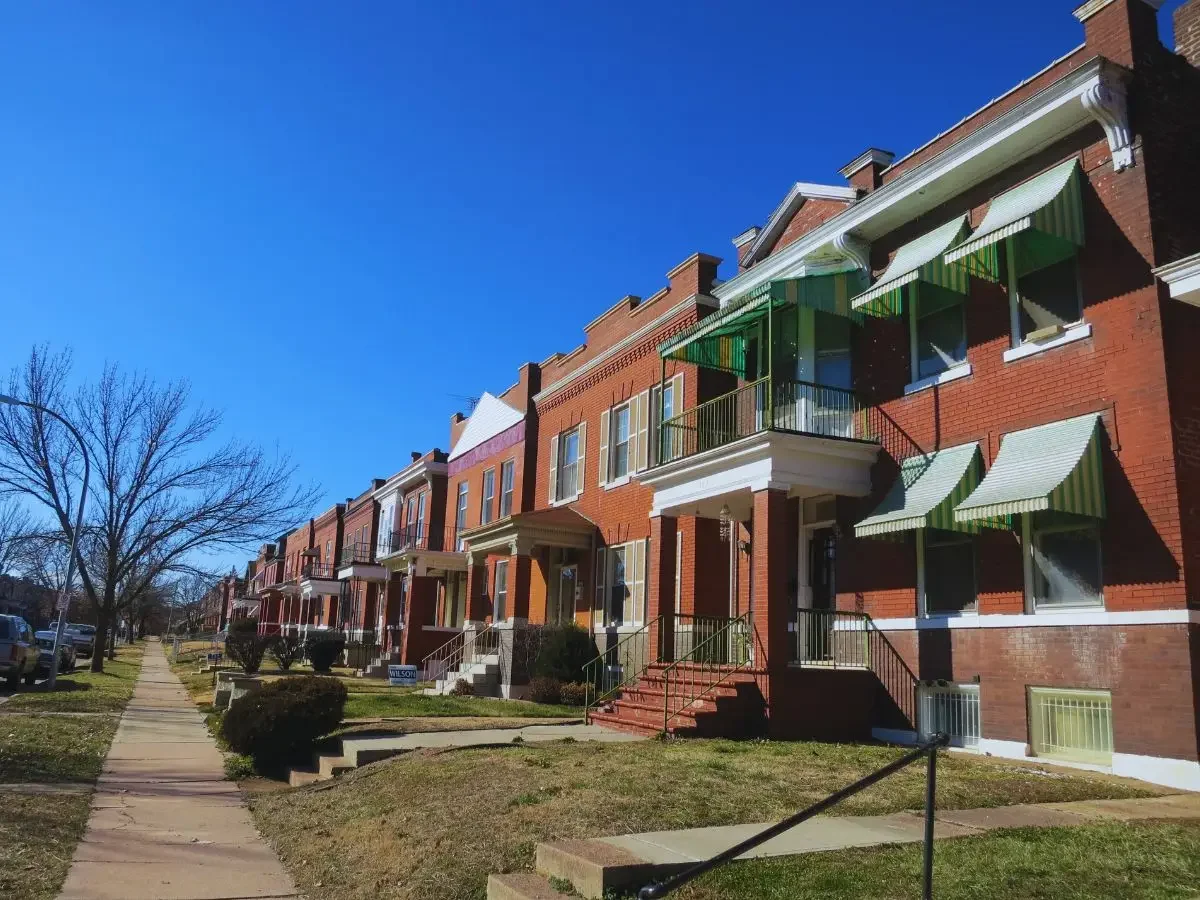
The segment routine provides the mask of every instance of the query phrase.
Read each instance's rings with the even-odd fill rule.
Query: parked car
[[[66,627],[67,631],[70,635],[78,656],[89,657],[93,656],[96,630],[95,626],[84,624],[78,624],[68,623]]]
[[[0,615],[0,677],[5,678],[10,688],[16,688],[21,678],[31,685],[35,682],[39,655],[39,648],[36,643],[33,630],[23,618],[13,615]]]
[[[48,676],[55,643],[55,631],[50,630],[36,632],[35,637],[39,650],[38,674],[41,678]],[[76,663],[76,651],[73,643],[64,631],[63,641],[59,645],[59,654],[58,673],[65,673],[73,670]]]

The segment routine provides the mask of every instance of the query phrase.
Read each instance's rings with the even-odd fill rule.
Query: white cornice
[[[760,231],[760,226],[752,226],[732,239],[732,242],[736,249],[740,250],[744,246],[754,240],[758,235]]]
[[[1098,56],[956,142],[858,201],[777,253],[714,289],[714,293],[723,303],[775,278],[784,277],[808,256],[852,229],[861,240],[872,241],[950,200],[969,187],[1001,172],[1095,120],[1082,98],[1100,82],[1123,81],[1128,71]]]
[[[447,463],[426,460],[423,458],[415,461],[409,466],[392,476],[379,488],[372,493],[372,498],[379,501],[389,496],[437,475],[445,475],[447,471]]]
[[[567,385],[618,355],[685,310],[691,305],[716,306],[715,299],[703,294],[688,297],[625,338],[618,342],[598,356],[544,388],[533,397],[535,404],[544,401]]]
[[[1115,0],[1089,0],[1073,10],[1073,14],[1080,22],[1084,22],[1091,17],[1114,1]],[[1163,0],[1141,0],[1145,3],[1150,6],[1157,12],[1163,4]]]
[[[1151,271],[1168,286],[1171,297],[1200,307],[1200,252],[1168,264],[1160,266]]]
[[[742,261],[742,265],[749,265],[766,249],[772,245],[782,231],[807,200],[812,199],[852,203],[859,197],[856,188],[800,182],[796,182],[757,235]]]
[[[840,169],[839,173],[848,178],[870,163],[875,163],[883,167],[889,166],[895,157],[894,153],[876,148],[871,148]]]

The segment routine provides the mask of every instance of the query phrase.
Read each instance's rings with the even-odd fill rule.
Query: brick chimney
[[[1157,27],[1157,12],[1164,0],[1089,0],[1074,10],[1073,14],[1084,26],[1086,47],[1091,54],[1099,55],[1128,68],[1136,68],[1138,61],[1153,53],[1160,45]]]
[[[719,258],[702,253],[695,253],[668,272],[667,276],[671,293],[680,299],[699,294],[709,294],[717,278],[717,269],[721,261]]]
[[[1185,58],[1192,66],[1200,68],[1200,0],[1190,0],[1175,10],[1173,17],[1175,40],[1175,52]]]
[[[876,148],[870,148],[838,171],[861,193],[869,193],[882,185],[882,173],[891,163],[894,158],[894,153]]]

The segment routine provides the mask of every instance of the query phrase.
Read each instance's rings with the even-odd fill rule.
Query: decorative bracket
[[[870,260],[870,244],[848,231],[835,236],[833,243],[836,249],[855,264],[859,268],[865,271],[870,275],[871,271]]]
[[[1081,103],[1088,112],[1103,128],[1110,147],[1114,170],[1119,172],[1134,165],[1133,136],[1129,123],[1125,85],[1121,77],[1107,69],[1102,69],[1100,73],[1081,95]]]

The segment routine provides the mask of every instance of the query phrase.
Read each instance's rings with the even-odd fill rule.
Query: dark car
[[[67,624],[66,633],[72,641],[79,656],[90,657],[94,654],[94,646],[96,631],[96,626],[83,624]]]
[[[35,682],[39,656],[39,648],[36,643],[33,630],[23,618],[13,615],[0,615],[0,677],[4,678],[10,688],[16,688],[22,676],[30,686]]]
[[[35,632],[35,638],[39,648],[38,677],[45,677],[49,676],[51,659],[54,651],[55,630]],[[59,643],[58,654],[58,673],[65,673],[73,670],[76,663],[76,654],[74,646],[64,633],[63,641]]]

